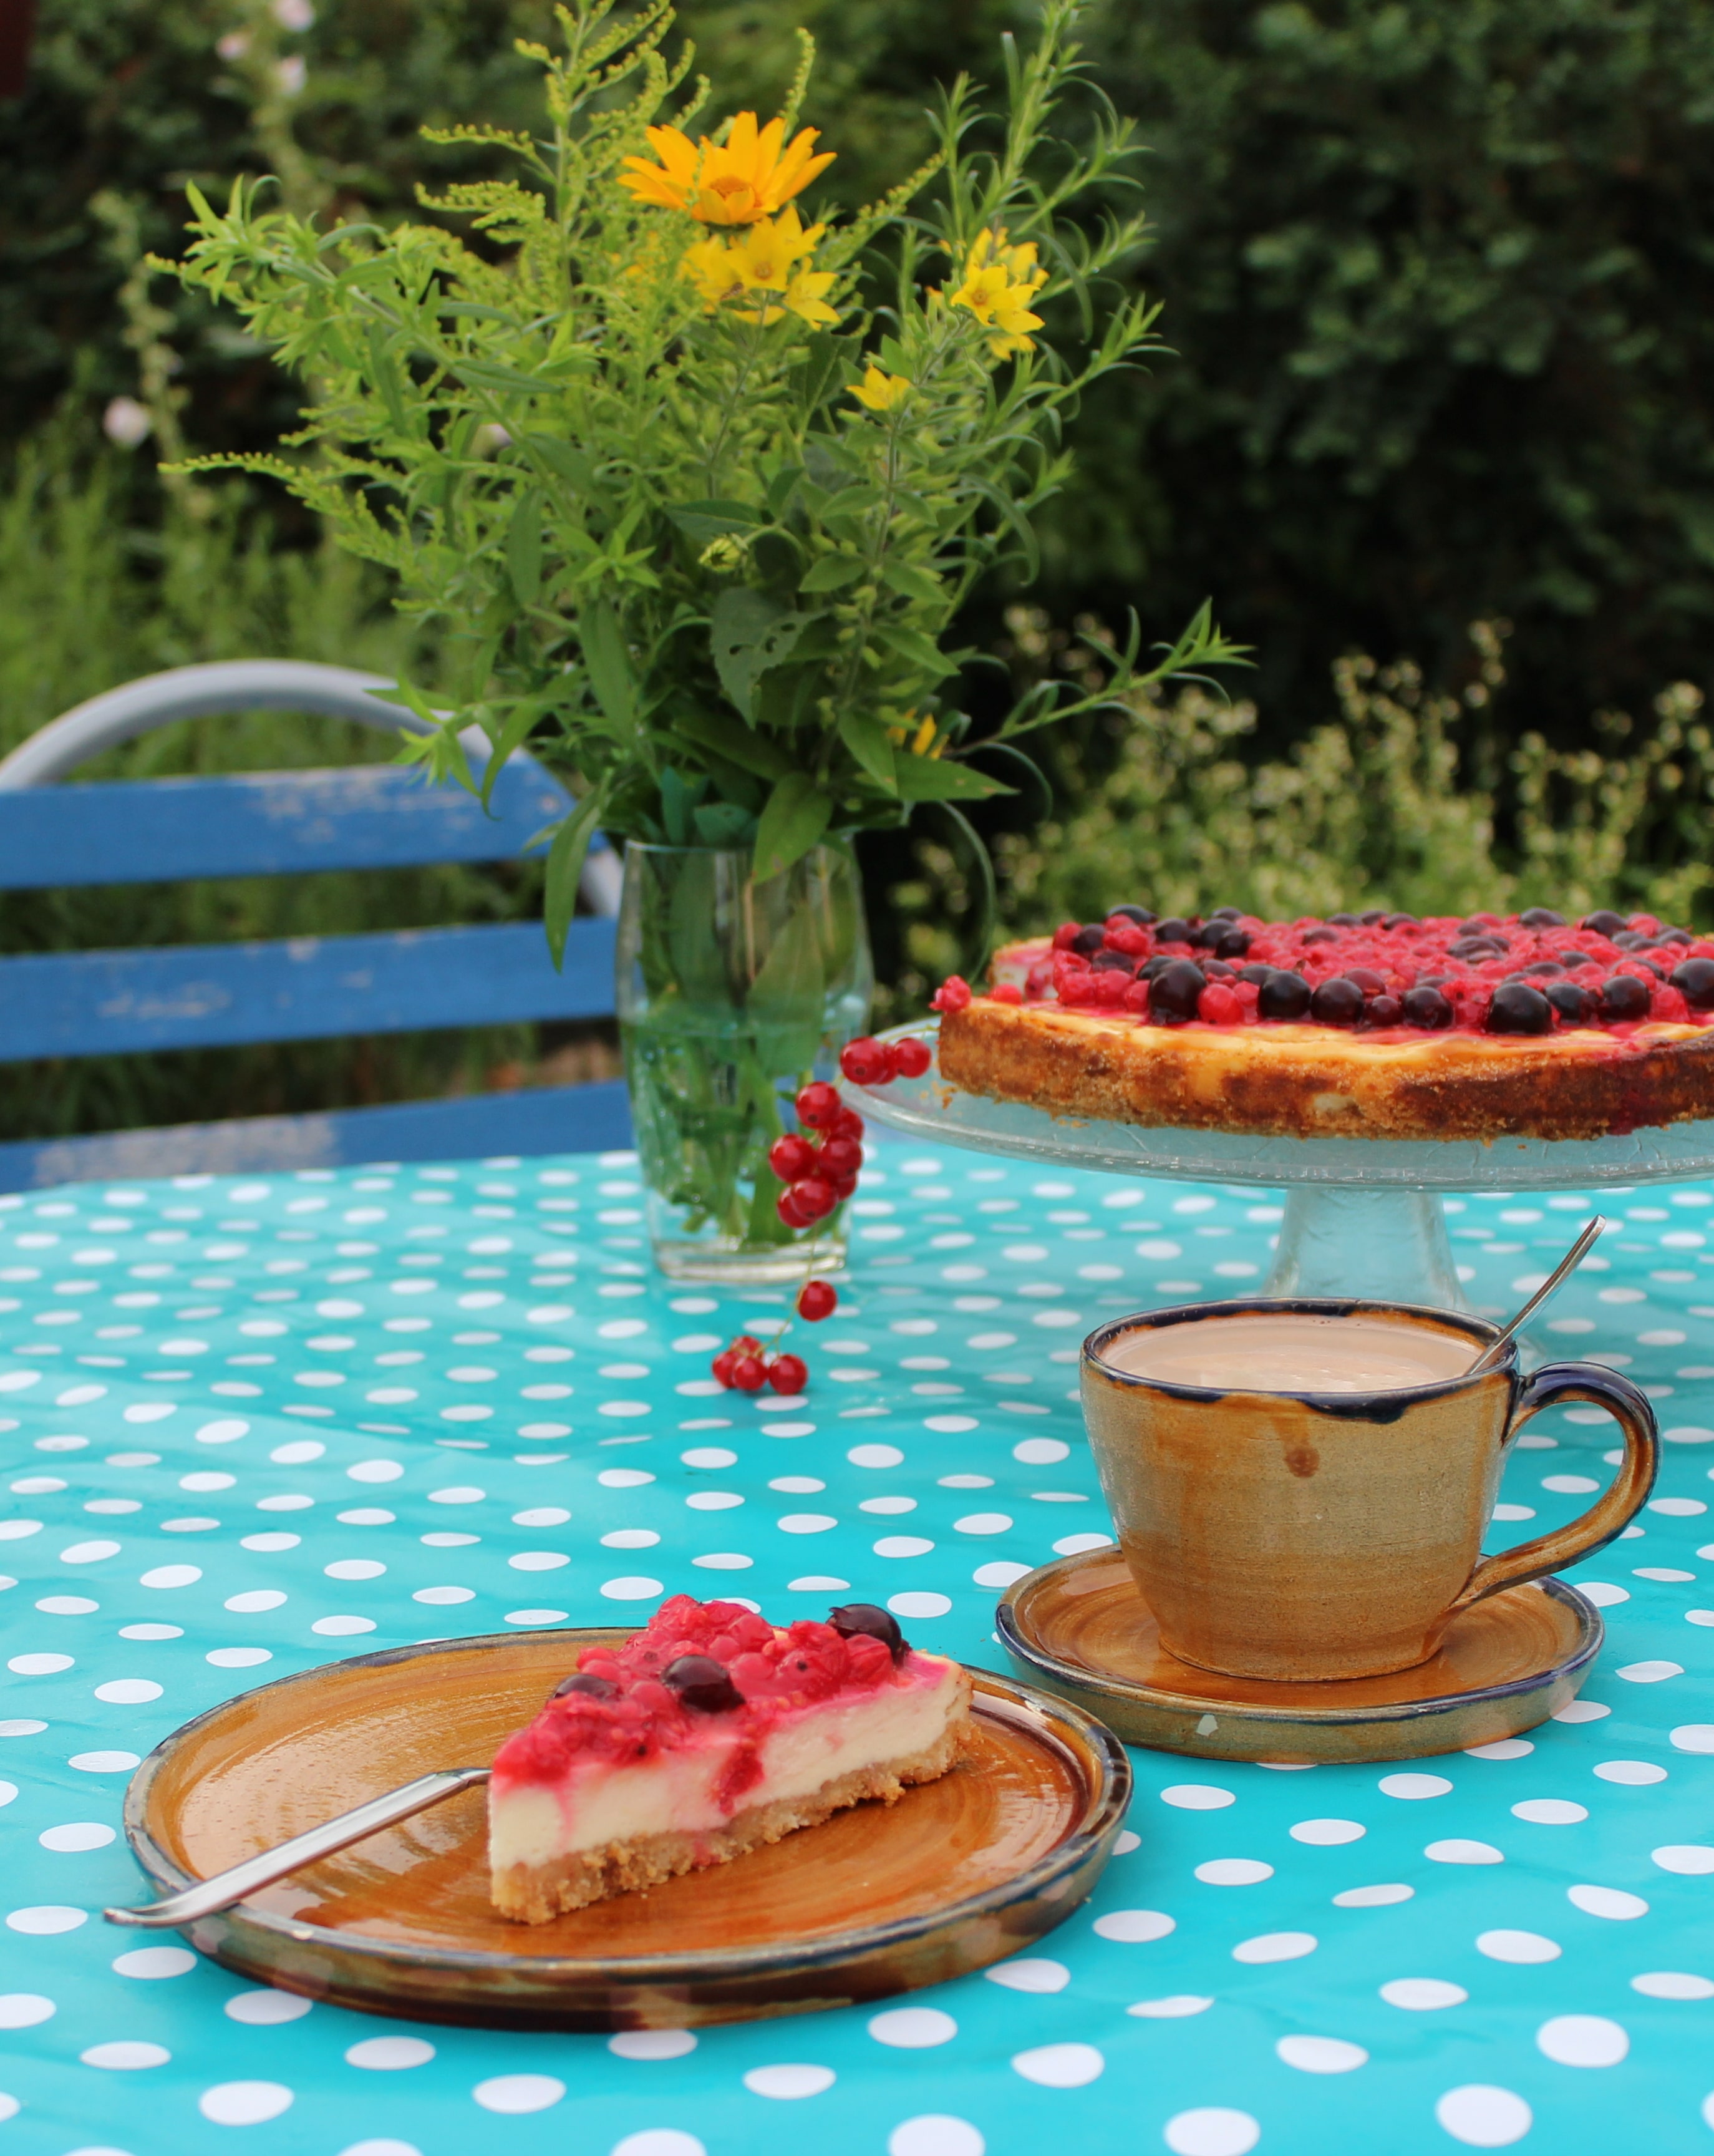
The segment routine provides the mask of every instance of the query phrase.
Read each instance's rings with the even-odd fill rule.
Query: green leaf
[[[710,643],[722,687],[738,710],[749,717],[754,685],[759,675],[789,656],[799,637],[810,624],[823,619],[819,613],[798,613],[777,599],[747,587],[735,587],[720,593],[711,612]]]
[[[583,494],[596,490],[596,472],[593,461],[563,439],[538,433],[529,433],[523,437],[524,443],[555,471]]]
[[[807,1035],[803,1054],[788,1058],[769,1058],[772,1068],[785,1060],[807,1062],[813,1059],[814,1046],[821,1032],[826,988],[816,921],[809,907],[799,907],[786,920],[750,987],[746,1000],[747,1012],[758,1025]]]
[[[705,546],[716,537],[752,531],[763,521],[755,507],[734,500],[713,499],[691,501],[668,510],[668,515],[694,543]]]
[[[493,786],[513,752],[524,742],[543,711],[545,700],[538,696],[521,699],[498,732],[490,735],[494,746],[482,775],[480,796],[485,810],[488,808]]]
[[[957,672],[957,664],[920,631],[904,623],[877,622],[872,631],[875,639],[901,660],[935,680]]]
[[[839,716],[837,728],[840,740],[861,768],[890,793],[897,792],[895,749],[884,725],[870,715],[847,711]]]
[[[680,736],[763,779],[778,781],[793,767],[790,758],[783,751],[745,725],[723,714],[692,710],[675,712],[672,721],[673,730]]]
[[[541,495],[538,489],[529,488],[519,495],[508,527],[505,551],[508,574],[514,594],[521,606],[530,607],[540,594],[542,569]]]
[[[854,337],[839,337],[819,330],[807,339],[803,358],[788,372],[788,384],[800,413],[807,418],[824,403],[842,381],[849,366],[854,362],[860,341]]]
[[[588,850],[600,819],[603,802],[599,793],[593,791],[583,798],[561,824],[548,854],[545,879],[544,921],[551,957],[557,970],[562,968],[565,946],[576,903],[579,878]]]
[[[717,801],[697,807],[691,814],[698,844],[712,847],[735,848],[752,842],[757,823],[752,814],[734,802]]]
[[[599,598],[584,610],[580,624],[580,639],[585,664],[598,703],[613,726],[627,733],[635,731],[636,721],[635,685],[624,636],[615,613],[608,600]]]
[[[795,770],[788,772],[776,785],[762,814],[756,841],[756,875],[763,881],[783,871],[819,841],[831,820],[833,803],[807,773]]]
[[[890,589],[907,598],[930,603],[943,603],[947,596],[946,589],[940,579],[932,574],[895,557],[887,562],[882,571],[882,582]]]
[[[454,362],[454,371],[469,386],[499,393],[544,395],[553,393],[554,383],[490,362],[479,362],[461,357]]]
[[[921,756],[902,755],[895,759],[897,791],[901,798],[910,802],[985,798],[1016,791],[1001,782],[962,763]]]
[[[857,581],[863,574],[866,565],[860,557],[834,553],[822,557],[813,563],[801,581],[799,588],[805,593],[830,592],[842,588]]]

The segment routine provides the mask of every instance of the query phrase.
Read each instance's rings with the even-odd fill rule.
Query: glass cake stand
[[[1173,1179],[1284,1187],[1287,1197],[1273,1267],[1264,1291],[1271,1295],[1354,1296],[1452,1308],[1466,1307],[1437,1193],[1588,1191],[1714,1175],[1714,1119],[1588,1141],[1504,1137],[1485,1142],[1280,1137],[1160,1127],[1067,1116],[961,1091],[941,1080],[937,1061],[922,1077],[870,1088],[841,1081],[844,1096],[866,1118],[919,1139],[1079,1168]],[[932,1022],[896,1029],[887,1039],[914,1034],[938,1045]]]

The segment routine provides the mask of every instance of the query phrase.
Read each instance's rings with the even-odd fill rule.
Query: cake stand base
[[[1455,1309],[1468,1306],[1460,1286],[1440,1201],[1435,1194],[1420,1190],[1323,1184],[1288,1188],[1276,1254],[1265,1291],[1270,1295],[1326,1297],[1350,1296]]]

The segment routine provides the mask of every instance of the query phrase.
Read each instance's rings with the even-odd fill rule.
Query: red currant
[[[714,1358],[711,1367],[712,1375],[724,1389],[731,1389],[733,1383],[732,1371],[737,1358],[734,1351],[729,1348]]]
[[[860,1144],[853,1139],[842,1137],[833,1137],[827,1139],[820,1149],[816,1173],[827,1179],[838,1183],[857,1175],[863,1163],[863,1151]]]
[[[791,1133],[777,1140],[769,1150],[768,1161],[772,1171],[782,1181],[789,1184],[812,1171],[816,1159],[814,1150],[804,1138]]]
[[[839,1116],[826,1128],[826,1135],[830,1137],[844,1137],[861,1142],[865,1127],[861,1116],[849,1108],[842,1108]]]
[[[893,1051],[898,1073],[901,1076],[915,1079],[926,1074],[931,1062],[931,1053],[926,1043],[917,1037],[908,1037],[893,1045]]]
[[[762,1343],[752,1335],[739,1335],[732,1342],[729,1352],[736,1356],[749,1354],[759,1355],[762,1352]]]
[[[889,1045],[866,1035],[849,1042],[840,1053],[840,1068],[844,1076],[854,1084],[870,1086],[888,1082],[895,1073],[894,1053]]]
[[[789,1352],[775,1356],[767,1370],[768,1381],[776,1391],[783,1395],[800,1394],[807,1383],[808,1374],[807,1366],[802,1358]]]
[[[782,1193],[775,1204],[778,1218],[789,1228],[798,1229],[809,1226],[816,1217],[802,1210],[797,1194],[798,1186],[794,1184]]]
[[[809,1128],[822,1129],[829,1127],[842,1111],[843,1105],[834,1086],[822,1081],[813,1081],[802,1088],[796,1098],[795,1106],[800,1122]]]
[[[825,1281],[816,1279],[807,1282],[799,1292],[796,1306],[798,1315],[807,1322],[819,1322],[832,1314],[838,1303],[837,1293],[833,1286]]]
[[[819,1175],[801,1180],[793,1185],[787,1194],[796,1201],[797,1209],[811,1222],[823,1219],[834,1210],[838,1202],[837,1194],[832,1183]]]
[[[738,1358],[732,1368],[731,1384],[738,1390],[751,1394],[759,1391],[767,1381],[767,1368],[758,1357],[752,1355]]]

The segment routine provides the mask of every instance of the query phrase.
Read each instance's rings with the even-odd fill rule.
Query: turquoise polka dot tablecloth
[[[739,1594],[780,1617],[854,1597],[885,1600],[922,1644],[992,1664],[994,1594],[1029,1566],[1106,1538],[1075,1396],[1078,1342],[1113,1312],[1240,1291],[1264,1276],[1280,1206],[1266,1190],[1119,1182],[887,1144],[865,1172],[841,1309],[799,1337],[813,1368],[803,1399],[721,1394],[707,1364],[733,1330],[779,1325],[787,1298],[675,1287],[650,1268],[634,1161],[625,1154],[69,1188],[0,1201],[0,2156],[791,2156],[808,2140],[827,2156],[1030,2156],[1055,2143],[1095,2156],[1394,2156],[1515,2146],[1568,2156],[1714,2151],[1714,1191],[1695,1186],[1601,1196],[1618,1225],[1552,1308],[1550,1337],[1628,1372],[1655,1398],[1667,1440],[1659,1491],[1635,1527],[1574,1575],[1605,1609],[1609,1642],[1580,1701],[1530,1737],[1405,1767],[1265,1770],[1140,1753],[1129,1828],[1096,1897],[1027,1958],[885,2006],[699,2031],[583,2036],[428,2027],[356,2015],[248,1984],[167,1939],[105,1926],[100,1907],[145,1893],[117,1828],[128,1772],[173,1727],[243,1688],[332,1658],[434,1636],[644,1617],[665,1592]],[[1588,1202],[1491,1195],[1448,1203],[1470,1299],[1499,1312],[1537,1281]],[[1573,1518],[1612,1471],[1617,1435],[1593,1409],[1541,1417],[1512,1456],[1495,1541]]]

